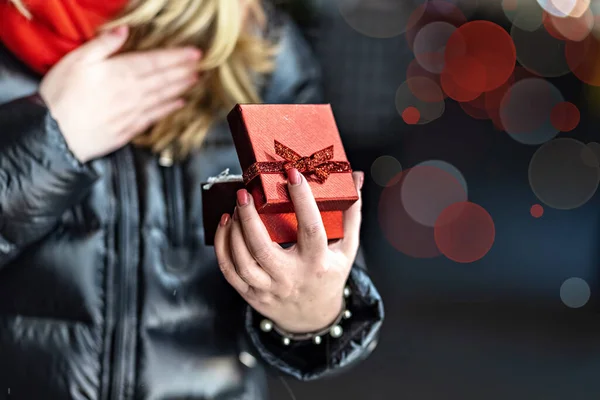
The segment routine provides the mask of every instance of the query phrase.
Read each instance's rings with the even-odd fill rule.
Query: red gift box
[[[214,245],[214,238],[221,216],[226,213],[232,216],[236,203],[236,191],[245,187],[241,178],[223,175],[220,183],[218,176],[213,180],[217,182],[203,184],[202,192],[205,239],[205,244],[210,246]],[[286,213],[266,214],[262,213],[260,216],[272,240],[280,244],[297,242],[297,222],[295,213]],[[321,213],[328,239],[338,239],[343,237],[343,211],[329,211]]]
[[[257,209],[273,241],[281,244],[297,242],[297,221],[287,187],[287,169],[296,168],[306,177],[320,210],[328,239],[343,239],[343,212],[358,200],[358,195],[333,114],[330,105],[251,105],[237,105],[227,116],[242,169],[243,176],[232,176],[225,173],[211,179],[202,189],[205,238],[206,245],[214,244],[214,236],[222,214],[232,214],[236,204],[236,191],[245,187],[253,197]]]
[[[244,183],[251,194],[260,213],[285,213],[294,212],[287,188],[287,177],[285,170],[294,166],[305,175],[321,211],[344,211],[359,199],[352,177],[351,171],[330,105],[269,105],[249,104],[236,106],[227,117],[241,166],[244,173]]]

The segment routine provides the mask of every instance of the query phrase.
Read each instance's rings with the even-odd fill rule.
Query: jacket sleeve
[[[48,234],[56,225],[63,212],[80,201],[98,177],[89,166],[82,165],[70,152],[57,124],[39,96],[35,95],[16,100],[0,105],[0,268],[16,257],[25,249]]]
[[[340,338],[324,337],[321,343],[317,345],[311,341],[303,342],[295,342],[287,346],[282,343],[282,338],[274,332],[264,333],[260,328],[261,316],[248,305],[245,314],[245,327],[249,346],[248,351],[256,356],[270,367],[300,380],[312,380],[341,373],[365,359],[375,348],[384,316],[383,302],[367,272],[361,251],[351,271],[347,285],[351,290],[351,295],[346,300],[346,308],[351,312],[352,317],[342,322],[344,333]],[[294,25],[289,21],[284,29],[276,71],[267,94],[266,101],[276,103],[320,103],[323,98],[321,90],[319,69],[309,48]]]
[[[269,366],[277,371],[282,372],[299,380],[306,381],[334,376],[346,371],[368,357],[375,348],[379,339],[380,329],[384,319],[384,311],[382,299],[368,275],[366,269],[355,263],[351,271],[347,285],[351,291],[350,297],[346,299],[346,309],[350,311],[353,316],[341,323],[344,332],[341,338],[323,337],[321,343],[317,345],[311,341],[293,342],[289,345],[284,345],[280,336],[272,331],[267,333],[260,330],[261,316],[248,305],[246,309],[245,325],[249,338],[249,347],[248,352],[255,355]]]

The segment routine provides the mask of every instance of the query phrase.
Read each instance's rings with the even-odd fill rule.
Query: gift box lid
[[[351,172],[331,107],[327,104],[309,105],[245,104],[236,106],[228,115],[228,120],[241,166],[247,188],[252,195],[259,212],[273,213],[292,212],[293,208],[287,189],[287,176],[284,171],[290,167],[296,167],[307,179],[321,211],[334,211],[345,210],[358,200],[358,196]]]

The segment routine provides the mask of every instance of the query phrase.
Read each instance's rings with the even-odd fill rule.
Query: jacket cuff
[[[367,357],[375,348],[381,325],[384,319],[384,311],[382,299],[365,270],[355,266],[350,273],[348,284],[351,290],[350,297],[346,299],[346,308],[351,311],[352,317],[342,322],[343,334],[340,338],[324,337],[321,343],[317,345],[311,341],[293,342],[287,346],[283,344],[282,337],[272,331],[267,333],[260,330],[260,322],[264,318],[249,306],[247,306],[245,318],[245,327],[252,345],[262,360],[275,369],[303,381],[313,380],[339,373],[356,364]]]

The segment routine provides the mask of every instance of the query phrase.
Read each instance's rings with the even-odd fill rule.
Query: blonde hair
[[[185,94],[186,106],[160,121],[133,141],[137,145],[148,148],[157,153],[167,151],[175,158],[182,158],[201,146],[204,138],[212,126],[223,118],[236,103],[257,103],[261,101],[257,87],[260,77],[272,71],[274,64],[275,46],[262,36],[266,17],[260,0],[132,0],[121,14],[101,28],[108,29],[115,26],[126,25],[130,27],[130,36],[122,51],[145,50],[194,44],[204,52],[198,67],[201,77],[199,82]],[[28,14],[22,0],[11,0],[21,11]],[[243,10],[247,11],[244,17]]]

